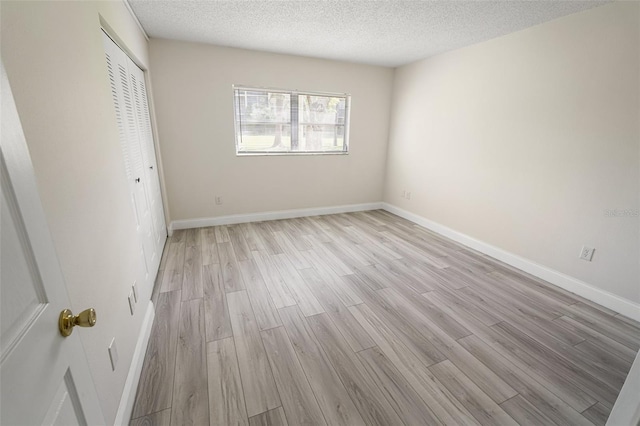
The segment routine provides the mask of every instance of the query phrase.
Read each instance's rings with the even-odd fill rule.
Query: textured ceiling
[[[129,0],[131,7],[150,37],[209,43],[218,45],[395,67],[439,53],[487,40],[563,16],[601,5],[607,1],[421,1],[325,0],[285,1],[275,0],[197,1]]]

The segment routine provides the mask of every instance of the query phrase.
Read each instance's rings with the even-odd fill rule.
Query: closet
[[[145,281],[153,280],[158,269],[161,255],[167,235],[158,171],[151,125],[144,73],[108,35],[103,32],[103,39],[107,66],[118,129],[132,206],[136,219],[138,233],[142,245],[141,249],[145,264]]]

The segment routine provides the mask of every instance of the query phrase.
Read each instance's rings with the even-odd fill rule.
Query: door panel
[[[70,307],[65,284],[58,263],[38,194],[32,164],[3,64],[1,70],[1,94],[0,184],[2,207],[0,250],[0,285],[2,300],[2,326],[0,333],[2,344],[2,357],[0,363],[0,424],[15,425],[32,425],[45,424],[50,418],[66,422],[75,419],[76,424],[104,424],[104,419],[88,366],[87,360],[77,332],[66,338],[62,337],[58,330],[58,318],[61,311]],[[61,387],[65,388],[69,398],[61,398]],[[53,412],[58,413],[52,417],[46,417]]]
[[[131,80],[129,70],[131,61],[126,55],[107,35],[103,33],[103,41],[113,100],[119,137],[125,165],[126,175],[128,181],[132,199],[132,203],[145,266],[145,281],[149,287],[152,283],[149,272],[157,269],[159,262],[159,252],[157,247],[153,221],[147,197],[145,168],[144,166],[142,148],[139,140],[138,121],[136,106],[136,97],[139,97],[138,89]]]
[[[39,314],[47,305],[46,297],[31,248],[28,241],[19,211],[16,210],[17,203],[14,198],[6,171],[3,166],[1,179],[0,220],[0,248],[0,255],[2,267],[0,271],[0,278],[2,285],[0,292],[1,307],[0,316],[0,346],[1,360],[5,357],[33,323]]]
[[[107,34],[103,32],[103,39],[119,134],[136,217],[147,271],[157,271],[162,250],[167,236],[152,133],[151,129],[144,74]]]

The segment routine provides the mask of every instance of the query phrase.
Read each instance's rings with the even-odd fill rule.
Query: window
[[[234,98],[236,141],[236,151],[238,155],[253,154],[289,154],[348,153],[348,124],[350,96],[346,94],[316,93],[271,89],[250,88],[234,86]]]

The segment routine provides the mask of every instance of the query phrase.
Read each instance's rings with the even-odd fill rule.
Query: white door
[[[135,100],[136,93],[130,79],[129,64],[130,58],[103,32],[103,39],[106,59],[120,140],[126,171],[126,176],[129,183],[133,208],[136,219],[137,229],[142,245],[141,249],[145,265],[145,279],[147,284],[151,284],[150,271],[156,271],[159,264],[159,258],[150,210],[145,186],[146,182],[146,176],[143,161],[142,148],[139,140]]]
[[[59,316],[62,310],[71,307],[36,187],[35,177],[24,136],[3,64],[1,66],[1,103],[0,178],[1,182],[0,219],[0,321],[0,424],[5,425],[36,425],[45,424],[66,425],[105,424],[82,344],[77,334],[91,330],[74,331],[69,337],[62,337],[58,329]]]
[[[141,69],[131,62],[129,69],[131,80],[136,94],[135,101],[138,120],[138,127],[142,152],[143,164],[145,172],[145,187],[150,208],[156,247],[158,252],[161,253],[167,236],[157,164],[149,111],[144,73]]]
[[[150,119],[144,73],[108,35],[103,32],[103,40],[112,94],[128,180],[131,186],[132,202],[137,220],[147,274],[158,269],[160,258],[167,236],[158,171]]]

